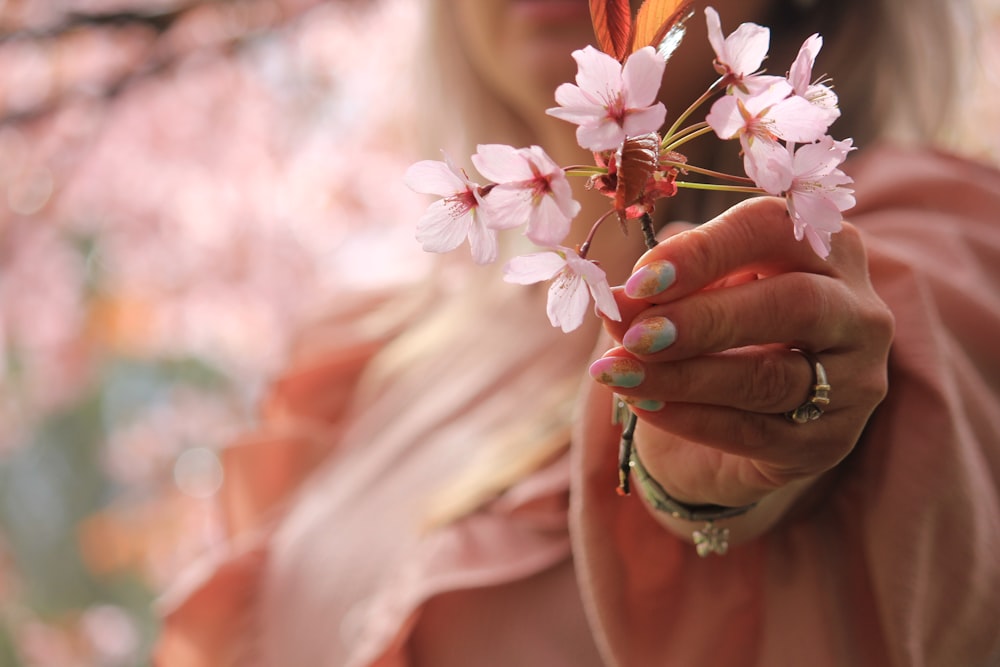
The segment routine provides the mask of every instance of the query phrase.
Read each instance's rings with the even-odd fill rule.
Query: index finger
[[[795,271],[832,275],[834,270],[829,262],[817,256],[806,242],[797,241],[783,199],[775,197],[757,197],[737,204],[715,219],[700,226],[669,237],[647,252],[637,261],[633,274],[625,284],[624,294],[628,297],[656,304],[665,303],[698,291],[736,274],[756,274],[763,276]]]

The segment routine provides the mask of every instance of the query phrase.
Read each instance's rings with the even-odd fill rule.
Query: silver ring
[[[823,407],[830,403],[829,394],[831,389],[825,369],[816,357],[810,353],[798,348],[792,348],[792,351],[799,353],[809,362],[813,375],[810,395],[805,402],[793,410],[784,414],[787,419],[797,424],[804,424],[818,419],[823,413]]]

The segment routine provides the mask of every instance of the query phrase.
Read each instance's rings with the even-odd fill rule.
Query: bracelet
[[[757,503],[736,507],[709,504],[699,505],[689,505],[681,502],[669,495],[657,481],[652,477],[639,458],[636,448],[632,448],[629,464],[636,476],[636,480],[645,498],[654,509],[664,512],[675,518],[695,522],[706,522],[702,529],[693,531],[692,536],[699,556],[704,557],[711,553],[725,554],[728,548],[729,529],[715,527],[713,521],[739,516],[746,513],[755,507]]]

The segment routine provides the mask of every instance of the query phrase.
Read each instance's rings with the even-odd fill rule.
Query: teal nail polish
[[[632,353],[646,355],[655,353],[663,350],[670,346],[676,339],[676,329],[673,323],[665,317],[651,317],[640,321],[627,330],[622,340],[622,345]]]
[[[632,298],[647,298],[661,293],[673,284],[676,278],[676,271],[674,265],[669,261],[658,260],[645,265],[632,274],[625,284],[624,289],[626,295]]]
[[[666,404],[662,401],[650,399],[634,399],[626,398],[625,402],[634,407],[641,410],[651,412],[656,412],[662,410]]]
[[[597,381],[610,387],[632,388],[641,384],[644,379],[644,371],[642,365],[637,361],[629,358],[617,357],[604,357],[597,360],[590,366],[589,371],[592,377]]]

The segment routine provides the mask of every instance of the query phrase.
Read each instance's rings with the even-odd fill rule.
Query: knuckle
[[[761,223],[769,217],[764,210],[766,206],[764,198],[754,200],[748,200],[736,205],[723,214],[717,220],[719,224],[712,229],[721,236],[726,244],[733,244],[729,247],[744,247],[755,243],[760,232]]]
[[[744,395],[740,397],[747,405],[765,412],[781,412],[790,400],[790,393],[799,384],[790,365],[776,355],[761,354],[750,357],[749,381],[742,384]]]
[[[862,316],[862,321],[869,339],[880,344],[884,344],[887,349],[895,334],[895,318],[892,312],[881,300],[876,298],[875,303],[865,310]]]
[[[844,220],[840,231],[836,235],[836,240],[832,247],[831,261],[846,266],[867,269],[867,251],[863,236],[856,226]]]
[[[884,364],[880,366],[874,366],[872,370],[859,379],[858,385],[854,391],[858,401],[862,404],[873,409],[884,400],[888,393],[889,386],[888,377],[888,371]]]
[[[784,322],[786,330],[803,332],[814,331],[824,331],[834,335],[843,328],[845,323],[842,311],[835,308],[835,299],[828,280],[810,274],[787,274],[781,280],[773,282],[771,288],[763,291],[760,305],[761,315],[771,322]],[[794,295],[794,301],[789,302],[789,295]]]
[[[718,253],[713,250],[714,242],[711,233],[703,226],[686,231],[682,234],[684,242],[683,246],[685,255],[681,260],[682,264],[686,267],[696,267],[697,271],[706,275],[715,275],[718,270]]]
[[[797,293],[802,302],[803,307],[793,309],[791,314],[802,328],[826,330],[830,330],[835,327],[839,328],[841,324],[841,317],[833,311],[831,295],[826,288],[826,281],[803,276],[796,288]],[[775,315],[786,317],[789,315],[787,307]]]
[[[864,245],[862,237],[857,227],[847,221],[843,221],[841,229],[837,235],[843,250],[853,254],[864,249]]]
[[[670,400],[682,400],[692,393],[699,395],[705,391],[704,387],[706,382],[704,375],[698,372],[697,365],[683,362],[666,365],[670,372],[669,381],[664,383],[663,394]]]
[[[694,338],[699,341],[699,346],[706,351],[719,351],[727,349],[733,345],[734,325],[731,313],[724,303],[710,298],[700,299],[697,316],[697,324],[698,330]]]

